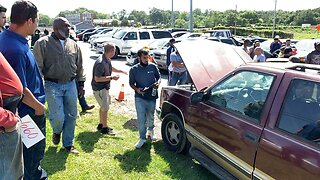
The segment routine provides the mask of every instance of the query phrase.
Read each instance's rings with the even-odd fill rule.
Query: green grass
[[[195,162],[188,156],[173,153],[167,150],[162,141],[152,142],[148,142],[140,149],[135,149],[134,145],[138,138],[138,133],[135,124],[135,120],[125,116],[125,111],[121,114],[114,113],[116,107],[111,106],[109,113],[109,125],[114,128],[117,134],[116,136],[103,135],[95,130],[98,123],[98,108],[96,107],[93,112],[82,115],[77,119],[77,123],[74,142],[75,147],[80,151],[79,155],[68,154],[65,150],[61,149],[61,142],[58,146],[54,146],[51,141],[52,135],[52,130],[47,119],[46,152],[41,164],[48,174],[50,179],[142,179],[215,179],[215,177],[199,164]],[[92,97],[86,99],[91,103],[95,103],[94,98]]]

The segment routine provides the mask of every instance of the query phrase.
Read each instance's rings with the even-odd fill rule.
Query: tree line
[[[195,28],[211,28],[217,26],[237,26],[241,27],[256,26],[272,26],[274,17],[274,11],[254,11],[248,10],[244,11],[228,10],[222,12],[220,11],[208,10],[202,11],[199,9],[193,9],[193,22]],[[124,9],[119,12],[112,12],[111,14],[107,14],[88,9],[81,7],[83,8],[78,8],[72,11],[66,10],[67,11],[62,11],[57,15],[64,17],[68,14],[77,13],[91,13],[94,19],[116,19],[123,21],[134,20],[136,26],[145,26],[149,25],[163,27],[171,27],[171,10],[163,10],[156,8],[151,8],[148,14],[144,11],[139,11],[135,10],[128,12]],[[301,24],[309,24],[313,25],[320,24],[320,7],[318,8],[305,10],[289,11],[277,10],[276,21],[277,26],[301,26]],[[174,26],[178,28],[189,28],[189,12],[174,11]],[[40,23],[51,25],[53,20],[48,16],[40,13]]]

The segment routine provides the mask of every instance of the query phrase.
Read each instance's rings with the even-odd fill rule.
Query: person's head
[[[255,40],[254,43],[254,47],[259,47],[260,45],[260,41],[259,40]]]
[[[255,55],[259,55],[263,54],[263,51],[261,47],[256,47],[254,50]]]
[[[291,46],[291,39],[287,39],[285,43],[286,46]]]
[[[140,65],[143,66],[147,66],[148,64],[149,51],[147,49],[141,48],[143,49],[140,49],[137,53]]]
[[[279,38],[275,37],[274,40],[275,43],[279,42]]]
[[[285,58],[288,58],[292,55],[293,51],[292,53],[292,48],[290,47],[286,47],[283,52]]]
[[[320,52],[320,42],[315,42],[314,45],[315,50],[319,52]]]
[[[250,45],[250,40],[249,39],[245,39],[243,43],[244,47],[245,45],[246,47]]]
[[[12,25],[13,24],[17,27],[22,27],[24,34],[31,35],[33,34],[38,25],[39,20],[38,11],[37,7],[31,2],[29,1],[19,0],[14,3],[11,9],[10,21]]]
[[[7,9],[1,5],[0,6],[0,31],[1,31],[3,26],[5,25],[6,21],[6,13]]]
[[[53,28],[55,36],[59,39],[64,40],[69,37],[70,33],[69,30],[70,32],[70,25],[67,19],[63,17],[57,17],[53,22]]]
[[[104,53],[107,59],[111,59],[115,54],[115,49],[116,51],[115,46],[115,45],[111,43],[106,43],[104,46]]]
[[[170,39],[169,44],[170,42],[170,46],[174,46],[172,45],[176,42],[175,39],[171,38],[173,39]]]

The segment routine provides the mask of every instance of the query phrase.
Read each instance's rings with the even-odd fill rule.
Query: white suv
[[[145,43],[143,44],[149,44],[153,39],[172,38],[172,36],[170,32],[165,30],[147,29],[139,29],[133,28],[135,29],[124,29],[119,31],[112,36],[112,37],[104,39],[105,40],[101,42],[97,42],[96,51],[102,53],[103,53],[104,49],[103,50],[104,44],[105,43],[110,42],[116,45],[116,52],[114,57],[116,57],[121,54],[127,54],[134,45]]]

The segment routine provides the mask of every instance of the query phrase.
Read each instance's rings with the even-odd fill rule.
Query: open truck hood
[[[213,84],[220,80],[221,78],[241,65],[245,64],[253,61],[250,57],[242,48],[218,42],[207,40],[187,40],[179,43],[175,45],[178,50],[189,73],[198,91],[204,88],[210,87]]]

